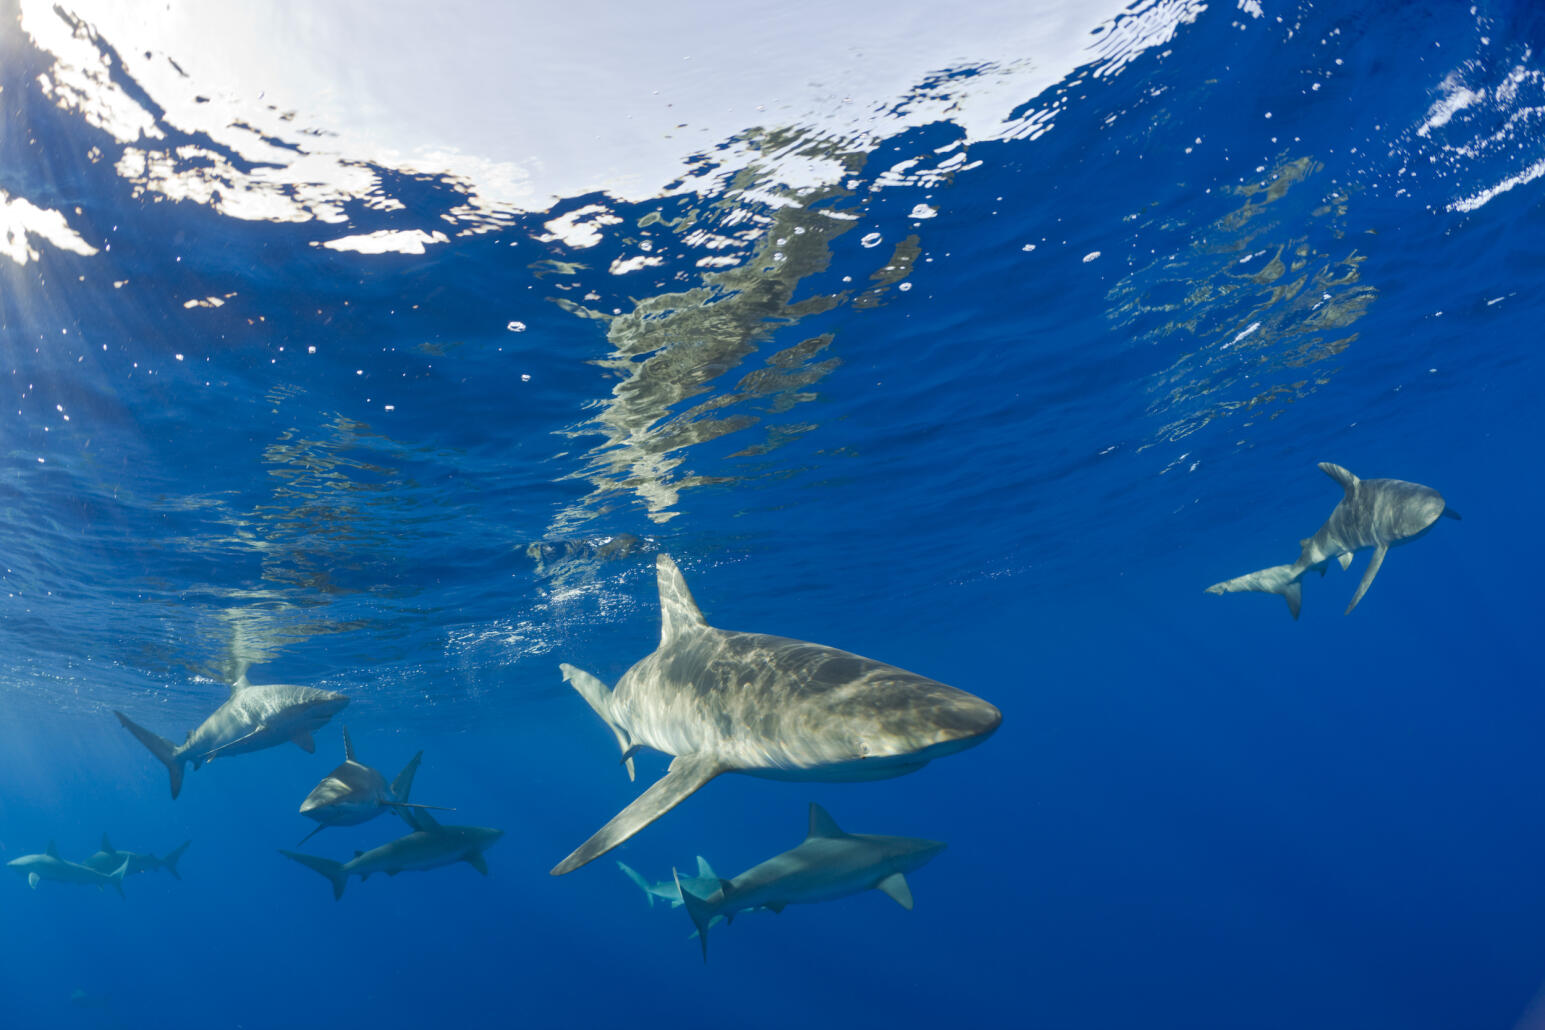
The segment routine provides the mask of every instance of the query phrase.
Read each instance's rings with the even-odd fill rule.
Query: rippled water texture
[[[0,640],[0,858],[60,847],[193,845],[172,878],[134,877],[126,900],[7,883],[2,911],[39,945],[0,959],[0,1025],[342,1024],[855,1023],[1067,1026],[1521,1026],[1545,970],[1537,733],[1545,723],[1536,635],[1545,144],[1545,24],[1535,3],[1345,5],[1187,0],[972,5],[615,5],[0,2]],[[819,641],[889,661],[987,698],[1005,714],[994,739],[909,777],[839,788],[718,780],[617,853],[653,884],[706,853],[725,877],[799,842],[812,799],[847,827],[950,844],[912,878],[915,912],[875,894],[719,928],[706,975],[684,914],[647,909],[609,859],[555,882],[545,871],[664,771],[653,754],[630,785],[608,735],[557,672],[568,661],[611,683],[658,641],[655,554],[673,554],[712,624]],[[423,747],[422,793],[505,832],[485,882],[467,867],[359,884],[332,907],[324,882],[273,854],[304,833],[293,807],[342,755],[340,737],[210,764],[172,806],[161,769],[110,712],[180,740],[249,668],[251,677],[347,693],[354,741],[390,775]],[[1319,462],[1430,484],[1466,517],[1392,553],[1356,613],[1341,616],[1363,566],[1306,579],[1301,620],[1261,595],[1205,596],[1204,586],[1292,559],[1341,495]],[[396,939],[393,957],[332,956],[344,986],[320,987],[294,947]],[[207,945],[280,981],[222,996]],[[380,843],[362,828],[328,831],[338,855]],[[142,955],[148,938],[179,941],[176,963]]]

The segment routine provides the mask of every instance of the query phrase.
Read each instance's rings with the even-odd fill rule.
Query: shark
[[[347,697],[324,689],[286,684],[253,685],[243,672],[231,687],[227,700],[177,745],[140,726],[118,711],[114,712],[120,722],[166,766],[170,776],[171,796],[175,801],[182,787],[185,765],[191,762],[195,770],[215,758],[253,752],[292,741],[308,753],[315,753],[314,733],[350,702]]]
[[[1374,551],[1345,614],[1350,614],[1366,594],[1391,547],[1407,543],[1426,535],[1442,516],[1459,521],[1462,517],[1447,505],[1440,492],[1423,485],[1395,479],[1361,479],[1343,467],[1323,461],[1317,467],[1344,489],[1343,497],[1324,524],[1312,536],[1300,541],[1300,555],[1294,563],[1267,568],[1206,587],[1207,594],[1251,591],[1274,593],[1283,596],[1295,621],[1301,612],[1301,578],[1312,569],[1323,575],[1332,558],[1345,570],[1349,568],[1356,552],[1370,547]]]
[[[759,864],[729,880],[720,880],[714,892],[701,895],[675,874],[681,898],[698,932],[705,963],[707,959],[707,933],[714,918],[722,915],[728,922],[738,912],[760,907],[779,913],[788,905],[834,900],[873,889],[883,892],[907,910],[913,909],[913,898],[904,874],[922,867],[946,848],[944,843],[916,838],[846,833],[818,803],[809,804],[809,831],[802,843]]]
[[[697,876],[676,876],[671,880],[651,883],[635,870],[621,861],[617,862],[619,869],[637,886],[644,892],[648,904],[652,908],[657,898],[666,901],[673,909],[682,905],[681,891],[683,886],[703,896],[718,888],[719,879],[705,858],[697,856]]]
[[[663,552],[655,558],[662,626],[659,647],[633,665],[611,691],[596,677],[564,662],[560,671],[616,736],[630,780],[635,776],[633,756],[645,747],[673,756],[668,772],[551,870],[552,875],[567,874],[617,847],[722,773],[735,772],[774,779],[837,782],[883,779],[917,771],[933,760],[980,744],[998,728],[1002,715],[995,706],[967,692],[887,664],[824,645],[770,635],[717,629],[706,622],[673,558]]]
[[[341,899],[349,876],[358,875],[364,882],[371,874],[383,872],[392,877],[403,871],[431,869],[466,861],[486,877],[488,870],[483,853],[503,836],[504,830],[474,826],[442,826],[426,810],[416,813],[417,829],[402,837],[368,851],[357,852],[350,861],[340,862],[316,856],[281,849],[279,853],[326,877],[332,885],[335,900]]]
[[[300,805],[299,812],[320,824],[298,842],[297,847],[328,826],[358,825],[374,818],[389,809],[395,811],[414,829],[420,829],[413,810],[439,807],[408,802],[412,782],[422,758],[422,750],[415,755],[389,786],[383,774],[357,760],[347,728],[343,727],[345,760],[317,784]]]
[[[123,897],[122,882],[130,864],[127,858],[111,873],[103,873],[86,865],[63,860],[59,855],[55,842],[49,841],[45,853],[26,855],[7,862],[7,866],[25,876],[31,888],[36,889],[38,883],[45,880],[57,882],[96,886],[100,889],[111,884]]]
[[[191,842],[185,842],[161,858],[153,854],[115,850],[105,832],[102,837],[100,850],[84,860],[83,864],[101,873],[106,874],[117,868],[124,860],[128,860],[127,875],[164,869],[176,879],[181,880],[177,867],[178,861]]]

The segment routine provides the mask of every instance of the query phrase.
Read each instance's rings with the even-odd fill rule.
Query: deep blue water
[[[359,254],[316,245],[337,235],[453,226],[464,183],[375,165],[376,192],[341,204],[346,225],[234,217],[213,201],[160,195],[122,164],[128,146],[44,87],[56,59],[0,9],[0,191],[62,216],[91,255],[31,236],[26,261],[0,256],[0,461],[0,860],[44,850],[84,858],[106,831],[119,848],[162,853],[189,838],[180,881],[149,872],[112,891],[0,881],[0,1026],[837,1026],[1520,1027],[1545,978],[1545,682],[1538,657],[1545,236],[1545,20],[1536,4],[1261,4],[1263,14],[1217,2],[1122,64],[1091,43],[1078,71],[1017,108],[1056,112],[1043,134],[972,141],[949,119],[896,128],[878,114],[864,147],[779,125],[703,145],[704,168],[738,147],[824,153],[847,171],[821,189],[787,187],[772,158],[714,190],[631,200],[586,193],[411,254]],[[547,870],[664,771],[668,757],[646,752],[630,785],[608,733],[556,671],[566,661],[613,682],[658,639],[653,554],[673,554],[712,624],[819,641],[897,664],[981,695],[1005,713],[992,740],[905,777],[851,785],[720,777],[614,854],[560,879]],[[913,912],[874,892],[716,927],[705,967],[683,911],[647,907],[614,858],[657,880],[705,855],[727,877],[799,842],[812,799],[850,830],[941,839],[949,850],[911,876]],[[277,855],[312,827],[295,806],[343,756],[338,724],[388,777],[422,748],[415,797],[504,832],[483,879],[468,865],[352,883],[335,904],[323,879]],[[1432,485],[1463,517],[1392,553],[1357,611],[1342,615],[1366,561],[1307,580],[1301,620],[1264,594],[1204,595],[1207,584],[1291,559],[1340,496],[1317,462]],[[181,740],[249,663],[252,680],[325,686],[353,699],[307,754],[290,746],[211,763],[171,802],[164,771],[110,712]],[[305,849],[340,859],[403,832],[391,816],[318,835]],[[548,223],[598,203],[616,217],[593,247],[564,242]],[[967,90],[979,71],[941,52],[931,90]],[[164,147],[210,145],[161,119]],[[693,240],[696,231],[746,236],[723,252]],[[155,101],[123,70],[118,84],[155,115]],[[612,275],[641,252],[662,262]]]

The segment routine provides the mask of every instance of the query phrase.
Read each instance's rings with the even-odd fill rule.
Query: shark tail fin
[[[705,964],[707,960],[707,933],[716,913],[716,907],[708,901],[697,896],[681,885],[679,875],[673,867],[672,873],[685,907],[697,930]]]
[[[123,713],[116,711],[114,713],[122,724],[167,767],[170,778],[171,797],[175,800],[179,795],[182,785],[185,760],[178,755],[176,747],[168,740],[141,727],[126,717]]]
[[[551,870],[551,875],[563,875],[588,863],[623,843],[684,800],[726,769],[717,756],[710,753],[692,753],[674,758],[668,772]]]
[[[1301,605],[1301,574],[1296,565],[1280,565],[1251,573],[1209,586],[1205,592],[1219,595],[1230,592],[1253,591],[1275,593],[1284,597],[1292,616],[1296,620],[1299,616]]]
[[[649,888],[649,884],[638,872],[625,863],[618,860],[617,864],[620,870],[637,886],[643,891],[648,905],[652,909],[655,900],[653,892]]]
[[[167,854],[162,860],[162,864],[175,879],[182,880],[177,868],[177,863],[192,841],[186,841]]]
[[[344,871],[343,863],[321,857],[279,849],[281,854],[311,869],[327,878],[331,883],[335,900],[342,898],[347,881],[347,875]]]
[[[122,884],[130,863],[130,859],[126,857],[123,861],[113,873],[108,874],[108,878],[121,897],[125,897]]]
[[[622,761],[632,782],[635,778],[635,768],[632,755],[637,750],[627,730],[614,721],[611,708],[612,691],[595,676],[566,663],[561,663],[560,667],[564,680],[572,685],[615,735],[623,756]]]

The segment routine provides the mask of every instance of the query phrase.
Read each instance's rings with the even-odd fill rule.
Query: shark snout
[[[1001,710],[990,703],[973,695],[965,694],[965,700],[952,707],[951,718],[945,725],[946,740],[967,741],[980,741],[995,732],[1002,720]]]

